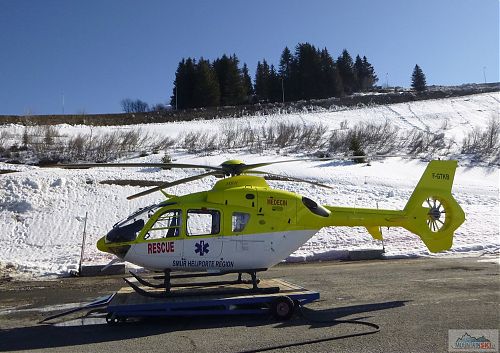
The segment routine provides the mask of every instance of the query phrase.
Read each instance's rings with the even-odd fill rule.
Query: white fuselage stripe
[[[177,240],[171,238],[167,239],[159,239],[155,242],[146,242],[132,245],[124,259],[130,262],[149,269],[160,270],[168,269],[177,270],[211,270],[230,271],[242,269],[260,269],[269,268],[282,261],[302,245],[318,231],[316,230],[300,230],[296,231],[290,231],[234,236],[203,238],[194,236],[187,239]]]

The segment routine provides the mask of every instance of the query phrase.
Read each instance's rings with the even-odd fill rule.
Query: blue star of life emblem
[[[199,243],[195,243],[195,253],[199,253],[200,256],[202,256],[207,253],[209,252],[209,244],[204,241],[200,241]]]

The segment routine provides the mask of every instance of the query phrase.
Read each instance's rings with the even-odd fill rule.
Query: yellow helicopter
[[[200,271],[207,275],[238,273],[238,279],[233,283],[242,283],[242,274],[250,274],[254,291],[258,289],[257,272],[264,271],[282,261],[307,241],[323,227],[342,226],[363,226],[374,239],[382,240],[381,227],[402,227],[419,236],[431,252],[445,251],[452,246],[454,231],[465,221],[465,213],[450,193],[458,161],[434,160],[430,162],[403,210],[392,210],[340,207],[319,204],[311,199],[292,192],[270,188],[264,176],[278,177],[276,175],[255,169],[273,164],[297,161],[291,160],[266,163],[246,164],[238,160],[229,160],[216,167],[212,166],[174,163],[144,163],[77,164],[61,166],[65,168],[124,167],[198,168],[206,170],[202,174],[166,183],[128,197],[132,199],[158,191],[165,195],[166,200],[139,210],[115,224],[108,234],[97,241],[97,249],[116,255],[120,259],[151,270],[164,272],[162,283],[152,283],[136,275],[136,279],[145,286],[166,289],[164,295],[168,295],[172,286],[171,279],[200,276],[204,274],[170,275],[171,271]],[[215,184],[211,190],[179,196],[169,195],[162,189],[204,178],[209,176],[226,176]],[[281,180],[303,182],[328,188],[331,186],[296,178],[286,177]],[[127,281],[140,294],[154,296],[160,295],[143,289],[131,282]]]

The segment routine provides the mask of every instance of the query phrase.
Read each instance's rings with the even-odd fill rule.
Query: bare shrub
[[[297,136],[297,144],[300,149],[305,150],[310,150],[322,147],[323,145],[324,136],[328,129],[325,125],[319,124],[314,124],[310,125],[303,125],[301,130],[302,130],[299,136]]]
[[[251,150],[253,150],[260,139],[257,131],[249,126],[245,126],[247,127],[242,128],[240,134],[241,132],[241,144]]]
[[[329,138],[328,149],[329,152],[339,153],[343,153],[347,151],[348,150],[349,142],[349,133],[345,131],[333,130]]]
[[[120,145],[120,150],[129,152],[137,150],[138,144],[140,140],[140,131],[138,130],[129,130],[129,131],[122,133],[120,137],[121,140]]]
[[[500,122],[496,117],[492,117],[489,121],[484,134],[485,140],[485,150],[489,153],[497,153],[500,146],[499,140],[500,132]]]
[[[381,124],[373,123],[360,123],[352,128],[345,130],[334,130],[329,137],[328,150],[331,152],[344,153],[348,151],[353,140],[359,145],[359,149],[368,150],[372,151],[373,154],[389,153],[398,147],[398,129],[392,125],[387,121]]]
[[[10,138],[10,133],[9,135],[8,131],[2,130],[4,131],[0,131],[0,152],[2,152],[2,153],[6,150],[7,144],[8,139]]]
[[[201,136],[201,132],[196,132],[192,131],[187,133],[186,134],[183,139],[182,142],[181,146],[189,151],[194,151],[196,150],[197,142]]]
[[[264,148],[266,149],[271,148],[274,143],[275,139],[275,133],[274,128],[270,125],[268,126],[262,126],[261,129],[261,134]]]
[[[446,148],[446,142],[444,133],[439,133],[431,132],[429,129],[425,130],[420,130],[415,128],[408,132],[403,140],[406,141],[405,146],[409,154],[414,155],[422,154],[423,153],[432,154]]]
[[[301,133],[301,129],[299,125],[295,124],[287,123],[283,122],[279,122],[276,126],[269,127],[275,130],[275,132],[268,135],[274,137],[273,145],[277,147],[282,148],[288,147],[296,142],[298,138]]]
[[[218,137],[220,147],[225,149],[229,149],[234,148],[238,146],[238,129],[235,125],[227,123],[222,126],[220,133]]]
[[[60,139],[59,129],[57,127],[49,125],[42,126],[37,126],[33,127],[32,134],[26,133],[27,137],[23,135],[23,143],[25,138],[25,137],[31,142],[32,148],[35,154],[39,159],[43,159],[58,160],[59,158],[58,154],[60,153],[62,143]]]
[[[68,159],[72,161],[83,160],[87,160],[87,153],[89,149],[90,141],[90,135],[85,135],[79,134],[75,136],[68,139],[66,146],[66,155]]]
[[[386,121],[383,123],[360,123],[353,127],[347,130],[334,130],[330,135],[328,141],[328,152],[332,152],[345,154],[352,149],[352,141],[356,141],[359,151],[369,151],[371,155],[380,154],[387,154],[396,151],[413,155],[428,154],[426,155],[438,153],[447,155],[455,144],[453,140],[447,140],[443,132],[435,132],[428,130],[421,130],[416,128],[406,132],[400,133],[397,127],[393,126],[390,122]]]
[[[475,128],[464,137],[461,152],[467,154],[472,154],[481,159],[488,157],[492,157],[498,160],[498,155],[500,151],[500,122],[493,116],[489,121],[485,129]]]
[[[33,141],[33,137],[31,131],[29,130],[33,130],[31,128],[26,126],[24,129],[22,137],[22,144],[26,150],[28,147],[32,145]]]
[[[186,149],[192,153],[197,153],[203,151],[211,151],[217,149],[216,137],[208,132],[204,131],[191,131],[186,133],[182,139],[181,147]]]
[[[159,136],[154,137],[156,138],[151,139],[149,143],[149,147],[151,150],[156,151],[165,150],[171,147],[175,144],[175,139],[172,138],[168,136],[163,137]]]
[[[108,133],[96,137],[92,139],[91,144],[91,154],[89,157],[93,160],[97,162],[105,162],[120,156],[120,143],[119,138],[116,132]]]
[[[44,135],[43,141],[46,145],[50,146],[54,144],[56,142],[55,139],[60,136],[59,135],[58,129],[56,127],[49,125],[47,125],[43,127],[43,137]]]

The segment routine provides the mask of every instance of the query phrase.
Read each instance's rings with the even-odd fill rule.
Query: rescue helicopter
[[[152,282],[132,273],[142,286],[163,289],[150,291],[126,279],[127,283],[139,294],[155,297],[172,295],[171,288],[179,284],[172,283],[171,279],[219,275],[231,273],[239,274],[236,281],[207,282],[203,284],[249,283],[252,291],[272,291],[276,289],[258,288],[257,273],[268,269],[282,261],[307,241],[322,228],[339,226],[364,227],[374,239],[383,240],[381,227],[401,227],[420,237],[431,253],[449,249],[452,245],[454,232],[465,220],[464,212],[451,193],[457,162],[453,160],[433,160],[429,162],[419,182],[402,210],[394,210],[342,207],[331,205],[321,205],[309,198],[293,192],[271,188],[264,177],[280,177],[275,174],[256,170],[267,165],[297,161],[289,160],[265,163],[247,164],[239,160],[227,160],[219,166],[173,163],[135,163],[79,164],[57,165],[64,168],[123,167],[146,167],[204,169],[204,173],[171,182],[167,182],[128,197],[132,199],[159,191],[167,198],[158,203],[142,208],[115,224],[111,230],[97,242],[97,248],[101,251],[113,254],[120,259],[153,271],[160,271],[164,274],[153,278],[160,281]],[[164,189],[210,176],[223,177],[210,190],[178,196],[168,194]],[[331,186],[288,176],[279,180],[302,182],[331,189]],[[170,274],[178,270],[186,272],[198,272],[189,274]],[[242,280],[242,274],[250,274],[251,280]]]

